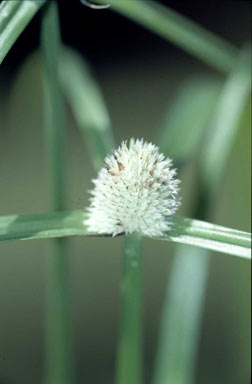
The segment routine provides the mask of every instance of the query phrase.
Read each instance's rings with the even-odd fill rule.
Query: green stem
[[[44,69],[45,109],[45,129],[49,169],[50,187],[52,190],[52,206],[53,210],[60,210],[64,209],[65,199],[65,173],[64,168],[65,146],[65,121],[63,101],[62,95],[60,90],[59,71],[59,56],[61,52],[61,47],[59,27],[58,23],[57,4],[55,1],[51,1],[47,6],[44,13],[42,23],[41,42],[42,48]]]
[[[59,25],[57,3],[56,1],[50,1],[45,9],[42,20],[41,39],[41,43],[44,63],[45,93],[45,131],[47,150],[49,177],[52,200],[52,209],[62,211],[65,205],[65,125],[63,99],[60,91],[59,68],[59,62],[61,51],[61,46]],[[47,292],[46,335],[46,361],[45,384],[69,384],[73,382],[73,364],[72,345],[69,314],[71,313],[69,299],[69,269],[66,243],[66,239],[55,239],[51,244],[50,253],[48,259]]]
[[[121,313],[120,332],[118,353],[117,360],[117,384],[140,384],[142,381],[142,332],[141,309],[141,261],[140,259],[142,243],[141,238],[138,234],[127,235],[125,239],[125,243],[123,261],[123,275],[121,285]]]
[[[69,261],[67,253],[67,248],[66,239],[55,239],[51,242],[50,253],[48,259],[46,289],[47,300],[46,301],[46,322],[45,326],[46,336],[45,374],[44,379],[44,384],[72,384],[74,375],[73,368],[72,339],[70,322],[71,310],[69,303],[70,301],[69,278]]]
[[[172,42],[194,56],[217,69],[228,73],[233,67],[238,50],[227,42],[188,19],[155,1],[150,0],[146,1],[138,0],[99,0],[100,3],[109,3],[114,10],[130,18],[167,40]]]
[[[0,14],[0,65],[4,59],[11,48],[17,39],[46,0],[31,0],[27,1],[26,0],[22,1],[8,1],[1,3]]]

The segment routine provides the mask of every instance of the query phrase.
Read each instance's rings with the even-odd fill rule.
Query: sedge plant
[[[143,337],[142,300],[142,242],[144,237],[150,237],[155,241],[179,242],[165,301],[155,368],[153,376],[153,384],[192,384],[194,380],[196,361],[199,342],[199,332],[209,260],[208,250],[251,260],[251,234],[211,223],[214,218],[210,214],[212,204],[215,199],[240,120],[251,90],[251,82],[249,65],[250,51],[246,48],[241,51],[194,23],[155,1],[136,1],[109,0],[110,10],[118,12],[181,48],[224,74],[226,78],[224,85],[213,79],[187,84],[168,113],[161,131],[160,150],[167,156],[172,157],[180,172],[187,159],[205,142],[201,155],[199,194],[201,220],[175,215],[179,200],[176,200],[177,184],[167,167],[160,167],[164,157],[158,157],[156,147],[149,144],[146,149],[155,151],[154,160],[143,152],[140,160],[143,141],[131,141],[130,148],[124,147],[110,155],[115,145],[109,117],[102,95],[86,63],[76,52],[62,46],[56,1],[2,1],[0,8],[0,63],[2,62],[17,39],[34,15],[42,8],[41,42],[44,64],[45,92],[45,131],[48,165],[50,170],[51,212],[45,213],[0,216],[0,241],[7,241],[52,238],[49,261],[48,285],[53,288],[48,296],[46,320],[46,371],[44,375],[46,384],[74,384],[74,359],[72,351],[69,292],[70,282],[66,239],[70,236],[94,236],[98,238],[121,234],[125,236],[121,290],[121,313],[117,357],[116,384],[144,384],[144,375],[142,341]],[[105,164],[98,177],[92,205],[89,209],[74,211],[65,211],[65,146],[66,134],[64,117],[63,94],[71,109],[97,172]],[[144,204],[140,207],[134,200],[136,216],[125,221],[128,211],[124,206],[122,189],[127,186],[120,177],[129,164],[134,171],[129,179]],[[111,222],[110,210],[101,204],[97,207],[96,195],[104,194],[105,184],[113,189],[117,202],[110,201],[114,208],[116,221]],[[189,321],[176,322],[179,316],[178,307],[185,313],[188,309],[187,293],[192,299]],[[146,209],[144,200],[150,191],[154,193],[149,217],[139,214]],[[156,198],[164,205],[167,215],[159,215],[152,221]],[[190,290],[185,291],[181,285],[181,281],[194,275],[195,268],[199,271]],[[194,125],[194,110],[200,102],[200,117]],[[182,132],[187,138],[185,147],[180,145],[178,137]],[[167,205],[168,194],[159,195],[168,184],[171,202]],[[139,171],[149,171],[146,181]],[[147,188],[142,188],[137,183],[142,178]],[[195,207],[192,217],[197,216],[199,207]],[[204,128],[207,123],[210,140]],[[182,342],[179,337],[182,331],[185,336]],[[71,81],[65,74],[72,73]],[[146,168],[142,166],[145,154]],[[178,113],[183,107],[185,114]],[[97,0],[102,5],[108,2]]]

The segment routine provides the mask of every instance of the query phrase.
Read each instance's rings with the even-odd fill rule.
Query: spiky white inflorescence
[[[91,192],[90,205],[88,209],[88,217],[85,222],[90,232],[95,232],[101,234],[109,234],[116,235],[123,232],[127,233],[138,232],[144,235],[151,236],[160,236],[166,231],[170,230],[172,225],[172,216],[175,212],[180,204],[180,200],[178,196],[179,187],[178,189],[179,180],[175,179],[176,169],[171,169],[172,161],[168,158],[158,152],[158,148],[151,143],[144,142],[143,139],[138,140],[131,139],[128,147],[127,142],[123,142],[119,148],[110,156],[105,159],[105,166],[99,172],[97,179],[93,180],[95,187]]]

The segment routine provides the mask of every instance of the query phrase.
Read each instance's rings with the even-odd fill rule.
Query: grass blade
[[[237,61],[236,66],[228,77],[221,93],[219,103],[206,138],[205,143],[202,148],[201,161],[202,175],[205,189],[215,193],[216,187],[218,186],[229,156],[237,131],[241,117],[251,91],[251,53],[250,49],[244,49]]]
[[[174,100],[170,106],[164,119],[161,129],[159,142],[160,144],[160,151],[166,154],[174,160],[177,165],[189,159],[194,155],[197,148],[209,121],[212,113],[216,104],[216,100],[220,91],[220,83],[215,78],[205,77],[193,78],[186,81],[179,90]],[[183,138],[183,145],[181,145],[181,138]]]
[[[86,217],[84,211],[68,211],[63,212],[55,212],[36,214],[27,214],[4,216],[0,216],[0,241],[22,240],[29,239],[41,239],[63,237],[82,235],[87,235],[87,231],[83,223],[83,222]]]
[[[90,70],[85,62],[80,55],[69,49],[65,49],[61,65],[61,79],[65,95],[71,107],[75,119],[87,145],[92,161],[96,170],[99,170],[103,163],[105,156],[114,148],[114,142],[108,113],[101,93],[91,74]]]
[[[199,59],[221,71],[228,72],[232,69],[235,61],[238,50],[229,43],[224,41],[212,33],[188,19],[180,15],[156,1],[151,0],[147,1],[135,0],[136,1],[126,0],[109,0],[112,9],[124,15],[147,28],[162,37],[172,42]],[[105,0],[99,0],[100,3],[109,3]]]
[[[125,236],[125,242],[123,260],[123,275],[121,283],[121,312],[120,333],[117,360],[117,384],[141,384],[142,380],[142,332],[141,309],[141,252],[142,244],[141,237],[137,234],[133,234]]]
[[[0,13],[0,65],[4,59],[11,48],[17,39],[46,0],[26,0],[22,1],[16,0],[11,1],[5,1],[1,4]]]
[[[22,215],[0,216],[0,241],[50,238],[74,236],[88,236],[87,229],[83,223],[87,214],[83,211],[71,211],[69,212],[58,212],[27,215]],[[249,233],[216,225],[203,221],[178,216],[174,216],[174,229],[163,236],[154,239],[161,240],[172,241],[196,246],[228,254],[247,258],[251,258],[251,234]],[[92,234],[90,235],[100,237],[100,235]]]
[[[196,246],[242,257],[247,258],[251,258],[251,234],[208,223],[203,221],[176,216],[174,219],[174,230],[170,231],[164,236],[157,238],[163,240],[168,240],[180,243]]]
[[[2,33],[2,32],[6,26],[10,21],[15,13],[16,13],[17,9],[21,4],[21,2],[19,1],[2,1],[2,2],[0,5],[0,33]]]
[[[53,1],[48,3],[45,8],[42,20],[41,33],[41,44],[43,56],[45,93],[45,130],[49,175],[49,183],[51,191],[53,211],[63,210],[65,206],[65,126],[64,109],[59,77],[59,61],[61,50],[61,46],[58,15],[57,2]],[[73,359],[71,334],[69,314],[71,313],[69,299],[69,270],[66,239],[55,239],[51,244],[50,253],[48,256],[48,270],[46,287],[47,291],[46,326],[46,361],[45,384],[73,384]]]

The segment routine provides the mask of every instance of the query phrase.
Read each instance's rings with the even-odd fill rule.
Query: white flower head
[[[105,158],[105,165],[99,172],[98,176],[93,182],[95,186],[91,192],[90,205],[88,209],[88,217],[85,221],[89,231],[101,234],[111,234],[114,236],[123,232],[127,233],[138,232],[144,235],[151,236],[160,236],[172,228],[172,217],[180,204],[180,199],[178,196],[179,187],[178,189],[179,180],[175,179],[176,174],[176,170],[171,168],[172,164],[171,160],[158,152],[158,148],[151,143],[144,142],[143,139],[139,140],[131,139],[128,147],[126,141],[122,142],[121,146],[111,155]]]

